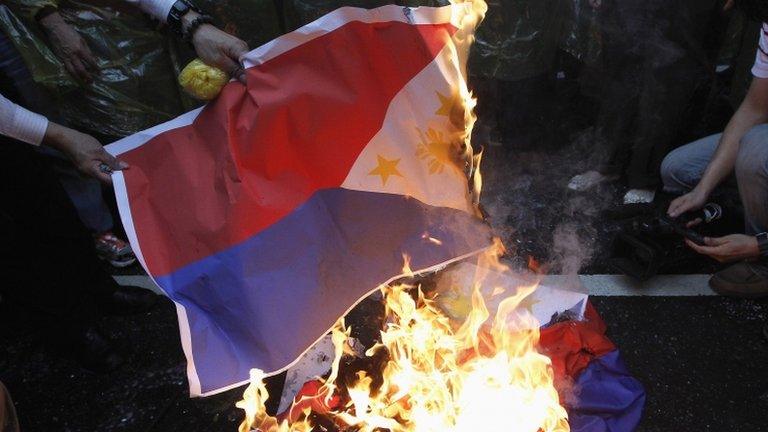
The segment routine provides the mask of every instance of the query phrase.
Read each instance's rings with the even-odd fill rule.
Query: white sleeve
[[[48,120],[43,116],[32,112],[20,106],[15,104],[0,94],[0,134],[34,145],[40,145],[43,139],[48,126]]]
[[[755,77],[762,78],[768,78],[768,24],[764,23],[761,27],[761,31],[755,63],[752,69],[752,73]]]
[[[125,0],[125,1],[134,5],[162,22],[166,22],[167,16],[176,0]]]

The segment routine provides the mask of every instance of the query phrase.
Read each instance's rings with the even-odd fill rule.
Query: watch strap
[[[762,232],[764,233],[757,234],[756,237],[758,241],[758,245],[761,257],[768,257],[768,232]]]
[[[204,24],[213,24],[213,18],[208,15],[201,15],[190,22],[188,26],[183,30],[183,39],[188,43],[192,44],[192,38],[194,34],[199,27]]]
[[[183,32],[182,17],[191,10],[203,15],[202,11],[186,0],[177,0],[172,6],[167,17],[167,23],[178,35],[183,36]]]

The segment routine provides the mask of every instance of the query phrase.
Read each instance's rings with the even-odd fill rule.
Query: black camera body
[[[704,223],[712,222],[722,217],[722,207],[711,202],[698,212],[687,214],[675,219],[668,216],[663,210],[645,206],[632,208],[626,205],[622,213],[613,217],[621,221],[622,227],[612,244],[609,265],[618,272],[642,281],[646,280],[668,269],[672,269],[689,256],[680,238],[685,238],[700,245],[704,245],[704,236],[688,226],[689,222],[699,219]]]

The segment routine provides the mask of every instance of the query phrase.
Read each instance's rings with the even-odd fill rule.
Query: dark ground
[[[768,431],[768,344],[760,330],[768,320],[768,302],[739,301],[718,297],[593,297],[593,302],[609,327],[608,335],[620,348],[629,369],[645,386],[648,399],[640,432],[700,431]],[[104,318],[103,324],[113,336],[132,340],[134,351],[128,365],[118,372],[103,376],[84,372],[70,362],[51,355],[30,339],[20,342],[0,329],[0,377],[8,386],[16,402],[23,431],[80,431],[183,432],[236,431],[241,412],[233,407],[241,395],[240,389],[205,399],[188,399],[183,356],[178,340],[175,313],[170,304],[166,305],[142,316],[123,318]]]

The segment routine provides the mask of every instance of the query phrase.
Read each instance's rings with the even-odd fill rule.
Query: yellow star
[[[464,128],[464,107],[460,96],[458,92],[454,90],[449,97],[436,91],[436,93],[440,103],[440,107],[435,112],[435,114],[447,117],[454,126],[460,129]]]
[[[378,166],[368,173],[371,175],[377,175],[381,177],[382,183],[385,186],[390,176],[396,176],[403,177],[403,175],[398,171],[396,166],[400,161],[400,159],[390,160],[386,159],[380,155],[377,155],[378,162]]]

